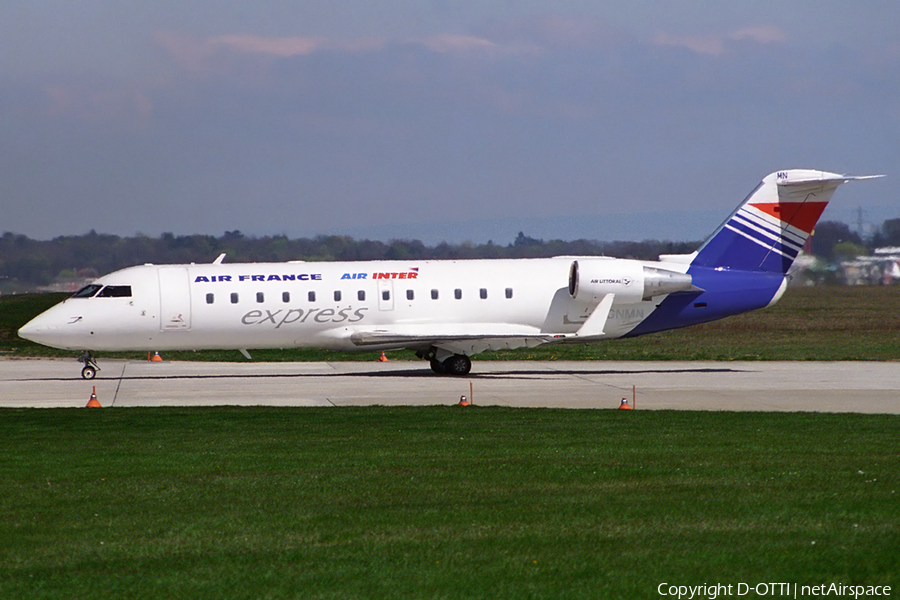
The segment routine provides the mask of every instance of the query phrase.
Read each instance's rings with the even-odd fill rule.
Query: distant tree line
[[[227,231],[219,237],[199,234],[182,236],[166,233],[156,237],[141,235],[128,237],[92,232],[83,235],[58,237],[51,240],[32,240],[26,236],[7,232],[0,237],[0,291],[25,291],[48,285],[55,281],[91,278],[129,266],[146,263],[166,264],[211,262],[221,253],[227,253],[226,262],[279,262],[291,260],[324,261],[505,258],[533,258],[565,255],[608,256],[649,260],[654,260],[661,254],[681,254],[693,252],[702,242],[645,241],[545,240],[529,237],[522,232],[509,244],[441,243],[430,247],[417,240],[391,240],[387,242],[355,239],[337,235],[290,239],[286,236],[246,236],[239,231]],[[870,239],[864,240],[843,223],[828,220],[819,224],[812,242],[813,253],[828,261],[839,260],[845,254],[880,246],[900,246],[900,218],[884,222]]]
[[[239,231],[227,231],[222,236],[202,235],[177,236],[169,232],[156,237],[142,236],[124,237],[92,231],[83,235],[58,237],[51,240],[34,240],[20,234],[4,233],[0,240],[0,289],[10,291],[34,289],[61,280],[91,278],[130,266],[146,263],[162,264],[211,262],[222,253],[227,253],[226,262],[280,262],[292,260],[321,261],[458,259],[493,258],[531,258],[564,255],[603,255],[653,260],[660,254],[690,253],[700,242],[675,242],[648,240],[643,242],[578,240],[571,241],[534,239],[521,232],[509,245],[464,243],[452,244],[444,242],[430,247],[418,240],[357,240],[347,236],[334,235],[295,239],[284,236],[245,236]]]
[[[869,235],[865,238],[857,232],[853,231],[846,223],[835,221],[824,221],[818,224],[811,239],[811,250],[812,254],[830,263],[851,259],[869,253],[872,249],[884,247],[900,247],[900,218],[886,220]]]

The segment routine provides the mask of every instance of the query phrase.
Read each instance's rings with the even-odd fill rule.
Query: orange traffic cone
[[[102,407],[98,400],[96,394],[96,386],[93,386],[92,393],[86,407],[98,408]]]
[[[162,362],[163,360],[161,356],[160,356],[158,352],[156,352],[150,360],[152,362]]]
[[[627,400],[626,398],[622,398],[621,404],[618,408],[621,410],[632,410],[632,406],[628,404]]]
[[[388,362],[389,359],[386,357],[384,351],[382,351],[380,356],[378,359],[379,362]]]
[[[469,406],[470,404],[466,396],[462,395],[458,404],[460,406]]]

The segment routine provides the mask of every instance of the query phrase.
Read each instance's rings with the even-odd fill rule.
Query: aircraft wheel
[[[94,379],[96,375],[96,369],[90,366],[86,366],[81,370],[81,375],[83,379]]]
[[[444,360],[442,366],[447,374],[458,376],[463,376],[468,374],[471,369],[471,361],[468,356],[459,354],[450,357]]]
[[[430,359],[430,366],[433,372],[437,374],[445,374],[446,372],[444,365],[442,362],[436,359]]]

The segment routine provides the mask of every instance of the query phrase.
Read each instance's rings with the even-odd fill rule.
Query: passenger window
[[[213,304],[214,302],[214,294],[212,293],[207,293],[206,296],[206,303],[209,304]]]
[[[454,298],[458,300],[462,298],[462,290],[458,288],[454,290]]]
[[[383,290],[382,293],[382,300],[386,301],[390,300],[390,291],[388,290]]]
[[[335,302],[337,302],[341,301],[342,296],[341,291],[334,291],[334,293],[333,297]]]
[[[437,289],[432,289],[431,292],[431,297],[433,300],[437,300],[439,297],[439,293]]]
[[[264,303],[264,293],[262,292],[257,292],[256,295],[256,299],[257,303]]]
[[[231,293],[230,296],[230,300],[232,304],[237,304],[239,300],[239,296],[238,293]]]
[[[92,284],[84,287],[79,290],[72,295],[72,298],[88,298],[94,296],[95,293],[101,289],[102,286],[97,284]]]
[[[414,291],[410,289],[411,290],[407,290],[406,293],[407,300],[411,300],[410,301],[414,300]]]
[[[483,299],[487,299],[487,289],[485,288],[481,288],[479,292],[480,298]]]
[[[316,295],[315,291],[309,291],[308,294],[308,300],[311,304],[312,303],[316,301]]]
[[[357,294],[358,300],[361,301],[365,301],[366,297],[365,291],[363,290],[359,290]]]
[[[505,292],[505,296],[507,299],[511,299],[513,296],[513,289],[511,288],[506,288]]]
[[[285,304],[290,302],[290,292],[283,292],[282,295],[282,300]]]
[[[125,285],[108,285],[99,292],[96,297],[131,297],[131,286]]]

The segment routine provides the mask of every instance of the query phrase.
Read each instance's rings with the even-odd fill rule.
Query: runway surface
[[[260,363],[160,362],[101,360],[97,378],[90,381],[80,379],[80,364],[72,359],[1,359],[0,364],[0,407],[84,407],[94,387],[103,407],[240,405],[299,406],[401,405],[451,405],[473,392],[474,404],[516,407],[549,407],[587,409],[616,408],[624,397],[633,404],[632,385],[636,390],[636,410],[658,409],[751,411],[804,411],[900,414],[900,362],[649,362],[475,361],[470,376],[462,378],[435,376],[424,362],[366,362]]]

